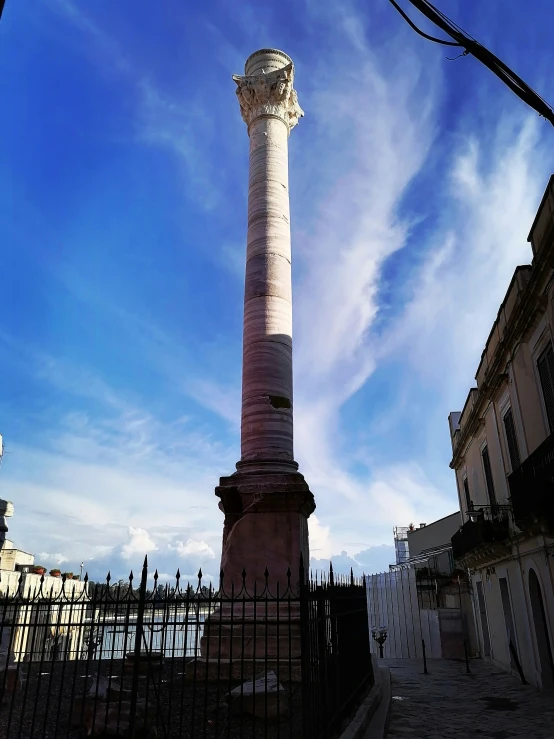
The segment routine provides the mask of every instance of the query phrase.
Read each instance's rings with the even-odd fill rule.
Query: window
[[[464,496],[465,494],[466,509],[467,511],[471,510],[473,506],[470,495],[467,477],[464,477],[463,482]]]
[[[482,455],[483,464],[486,486],[491,506],[496,505],[496,500],[489,454],[486,444],[483,448],[481,453]]]
[[[552,345],[550,342],[543,352],[542,352],[537,361],[537,367],[539,374],[545,408],[548,420],[550,433],[554,433],[554,354]]]
[[[506,438],[512,471],[516,469],[520,464],[520,456],[515,425],[511,407],[503,416],[503,421],[505,430]]]

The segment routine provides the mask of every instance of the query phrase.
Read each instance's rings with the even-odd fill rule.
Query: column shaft
[[[250,126],[250,150],[247,251],[244,309],[242,403],[241,430],[241,462],[270,461],[293,461],[293,434],[292,317],[291,254],[288,178],[288,124],[279,117],[264,116],[253,120]]]

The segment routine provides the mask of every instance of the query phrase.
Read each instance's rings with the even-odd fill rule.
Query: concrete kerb
[[[375,655],[371,655],[375,682],[350,723],[340,736],[339,739],[366,739],[366,737],[371,737],[371,739],[377,739],[378,734],[366,734],[374,716],[382,704],[386,692],[388,695],[388,702],[390,706],[390,671],[386,668],[381,668]],[[388,716],[388,706],[387,708],[387,718]]]
[[[377,709],[371,718],[366,730],[360,739],[385,739],[388,729],[391,707],[392,696],[390,668],[386,666],[381,666],[380,669],[382,685],[382,699]]]

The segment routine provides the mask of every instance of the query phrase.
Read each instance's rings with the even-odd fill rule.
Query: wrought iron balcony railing
[[[508,479],[515,522],[521,530],[531,533],[536,533],[541,530],[547,533],[554,533],[554,434],[550,434],[544,442],[515,470],[509,475]]]
[[[453,558],[457,560],[467,556],[474,551],[496,545],[503,545],[510,536],[511,505],[493,505],[491,506],[478,506],[467,512],[470,518],[452,538],[452,544]]]

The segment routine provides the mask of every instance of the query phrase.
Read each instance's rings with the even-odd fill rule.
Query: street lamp
[[[483,519],[483,510],[481,509],[477,509],[471,508],[467,513],[470,521],[473,523],[477,523],[482,517]]]
[[[388,631],[386,626],[382,625],[377,630],[377,627],[372,627],[371,633],[372,637],[379,647],[379,654],[380,658],[383,658],[383,646],[386,640],[388,635]]]

